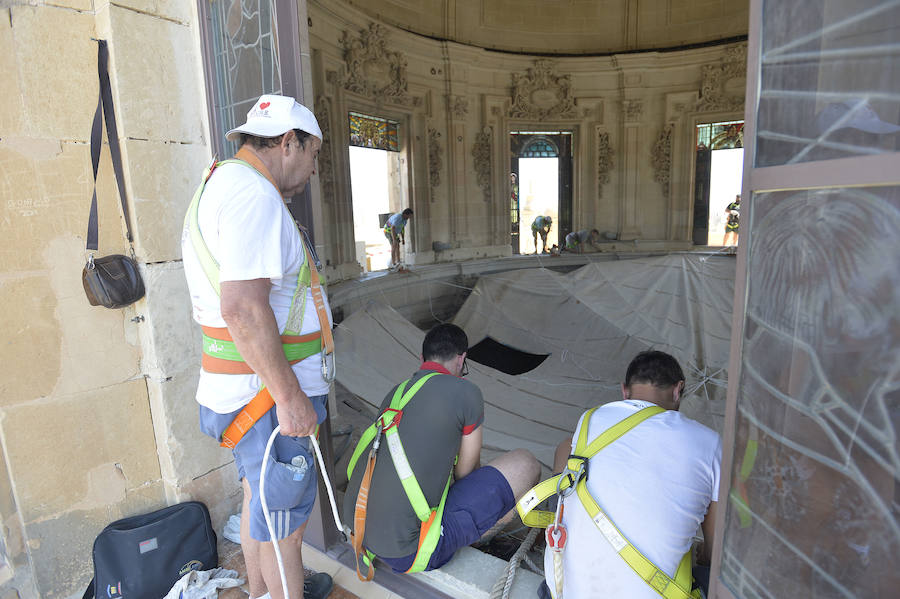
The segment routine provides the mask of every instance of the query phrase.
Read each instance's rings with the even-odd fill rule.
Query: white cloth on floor
[[[223,568],[215,568],[207,571],[200,571],[194,570],[187,573],[173,586],[164,599],[215,599],[218,595],[218,590],[240,586],[244,581],[236,571]]]

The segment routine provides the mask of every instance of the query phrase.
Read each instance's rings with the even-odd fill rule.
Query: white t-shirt
[[[646,557],[671,576],[691,544],[710,502],[717,500],[720,473],[721,441],[717,432],[670,410],[650,417],[603,449],[590,460],[587,486],[591,495],[628,540]],[[572,598],[617,597],[632,599],[659,599],[659,594],[638,577],[600,532],[574,492],[565,499],[563,520],[568,536],[563,556],[564,596]],[[590,420],[588,440],[592,441],[603,431],[643,408],[655,404],[636,400],[625,400],[604,405],[595,411]],[[545,574],[548,585],[555,595],[553,553],[549,548],[545,552]],[[573,438],[572,448],[582,425],[581,420]]]
[[[392,228],[396,227],[399,232],[403,232],[408,219],[404,219],[402,213],[394,213],[386,222],[386,229],[390,230]]]
[[[203,239],[220,267],[220,282],[266,278],[271,280],[270,302],[280,332],[284,331],[299,271],[306,258],[301,236],[280,194],[267,179],[248,166],[233,163],[219,166],[208,181],[199,205],[198,220]],[[261,388],[260,378],[255,375],[212,374],[201,369],[199,384],[196,396],[198,403],[218,413],[229,413],[245,405]],[[214,327],[226,327],[220,311],[220,300],[207,278],[196,255],[187,230],[182,235],[183,262],[193,308],[193,317],[199,324]],[[304,393],[311,396],[328,394],[329,384],[322,378],[320,353],[292,365]],[[301,335],[321,330],[311,291],[307,290]],[[330,306],[325,296],[326,308],[331,322]]]

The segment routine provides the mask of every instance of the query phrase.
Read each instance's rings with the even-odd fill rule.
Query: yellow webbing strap
[[[574,454],[569,457],[566,472],[541,482],[523,495],[516,506],[518,512],[524,524],[531,527],[546,528],[553,520],[556,515],[552,512],[533,509],[539,504],[559,490],[568,489],[574,482],[572,474],[577,473],[582,466],[587,464],[588,460],[605,447],[648,418],[665,410],[657,405],[643,409],[629,416],[606,430],[588,445],[587,440],[587,425],[596,408],[587,411],[582,419],[582,424]],[[565,475],[565,480],[558,481]]]
[[[541,482],[525,494],[516,506],[522,520],[528,526],[544,528],[553,522],[555,513],[533,509],[540,503],[557,492],[567,489],[575,482],[576,492],[583,506],[602,534],[628,565],[650,586],[666,599],[700,599],[699,588],[692,593],[691,558],[689,550],[682,559],[673,579],[644,556],[618,529],[588,492],[583,468],[587,461],[602,449],[648,418],[665,410],[657,405],[640,410],[609,428],[588,445],[587,441],[590,418],[596,407],[584,415],[574,453],[568,460],[566,472]]]

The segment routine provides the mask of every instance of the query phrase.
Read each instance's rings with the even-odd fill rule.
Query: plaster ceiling
[[[714,42],[747,35],[749,0],[344,0],[374,19],[415,33],[490,49],[537,54],[600,54],[677,47]]]

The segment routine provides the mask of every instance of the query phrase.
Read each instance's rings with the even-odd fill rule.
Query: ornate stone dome
[[[533,54],[602,54],[679,47],[731,39],[747,35],[749,0],[345,0],[374,19],[419,34],[495,50]]]

